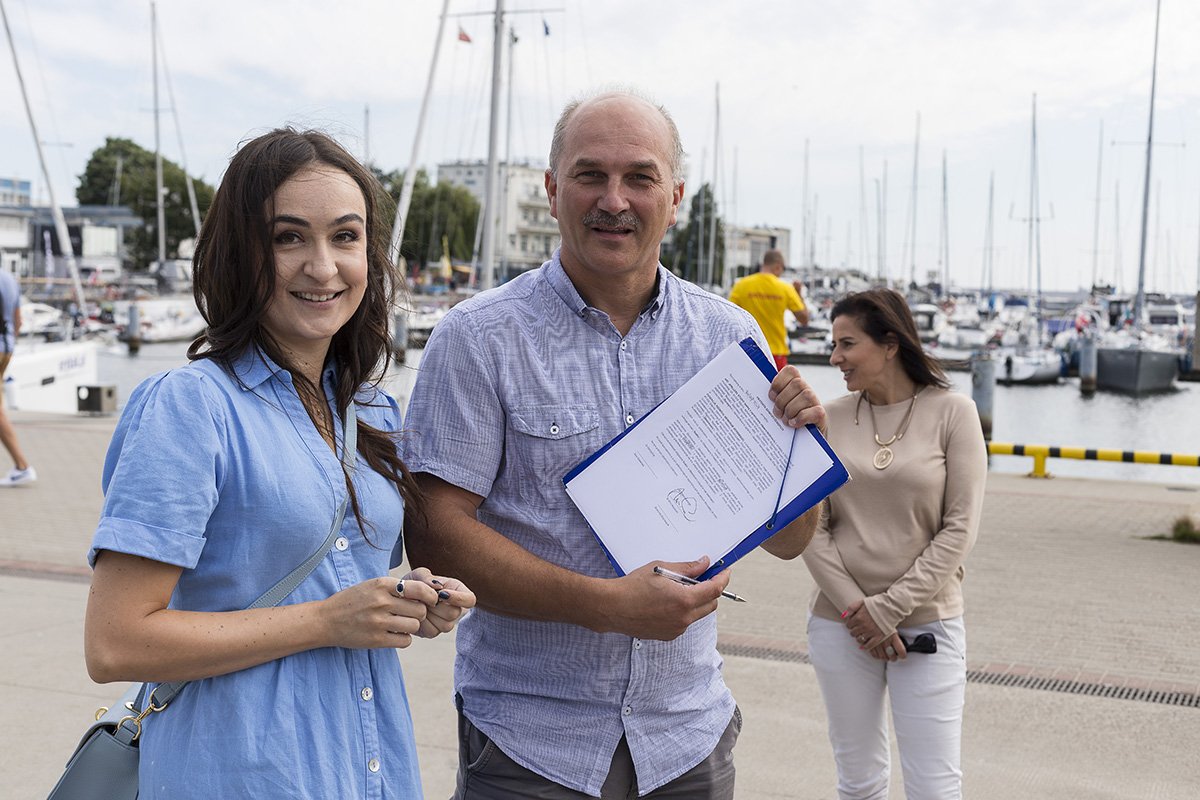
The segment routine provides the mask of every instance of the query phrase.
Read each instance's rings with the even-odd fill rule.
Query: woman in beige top
[[[950,391],[944,372],[923,351],[907,301],[895,290],[874,289],[845,297],[831,309],[834,343],[831,364],[842,370],[849,394],[828,403],[829,440],[854,479],[828,499],[825,516],[803,557],[819,588],[811,605],[808,630],[810,653],[827,710],[830,738],[837,763],[839,797],[844,800],[888,797],[890,751],[885,697],[890,698],[907,798],[961,798],[960,740],[965,684],[965,637],[962,594],[963,562],[977,535],[987,468],[986,446],[972,399]]]

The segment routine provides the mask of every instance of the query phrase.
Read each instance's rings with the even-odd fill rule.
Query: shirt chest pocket
[[[599,412],[595,407],[581,406],[542,405],[517,407],[510,414],[509,449],[507,455],[513,469],[520,477],[521,493],[526,499],[551,505],[570,504],[561,480],[567,473],[600,447]]]

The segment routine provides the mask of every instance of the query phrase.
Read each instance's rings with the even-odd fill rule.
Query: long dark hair
[[[362,191],[366,213],[367,282],[363,300],[348,322],[332,337],[331,350],[338,376],[335,403],[340,416],[362,384],[378,382],[391,360],[388,320],[402,278],[389,256],[390,234],[382,214],[390,200],[375,177],[333,139],[322,132],[279,128],[244,143],[232,158],[204,220],[193,257],[193,294],[209,328],[188,347],[189,360],[212,358],[232,374],[231,364],[253,346],[291,373],[298,391],[316,399],[324,395],[298,370],[262,323],[275,287],[276,275],[269,221],[274,193],[289,179],[309,166],[326,165],[348,174]],[[396,432],[378,430],[358,419],[358,451],[373,470],[393,482],[408,506],[422,507],[420,489],[397,452]],[[357,497],[347,476],[353,511],[363,527]]]
[[[950,388],[950,383],[940,365],[926,353],[921,343],[914,318],[904,297],[893,289],[874,288],[862,292],[850,293],[835,303],[830,312],[830,322],[843,315],[855,317],[860,327],[872,340],[881,345],[894,341],[898,345],[900,362],[908,378],[918,386],[932,385],[944,389]]]

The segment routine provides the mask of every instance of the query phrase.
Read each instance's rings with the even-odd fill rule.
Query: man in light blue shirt
[[[14,462],[14,466],[0,481],[0,487],[11,487],[31,483],[36,480],[36,471],[29,463],[20,447],[15,430],[7,415],[3,394],[4,376],[14,351],[21,324],[20,299],[20,287],[15,277],[10,273],[0,269],[0,441]]]
[[[732,749],[741,725],[732,696],[721,678],[714,610],[729,573],[690,587],[653,576],[651,563],[619,578],[561,484],[565,473],[664,399],[728,345],[751,335],[766,349],[759,327],[745,311],[674,276],[659,264],[659,247],[683,197],[679,135],[665,110],[629,93],[607,93],[567,106],[556,127],[545,181],[552,215],[559,221],[562,247],[540,268],[458,305],[434,328],[409,405],[405,460],[427,494],[427,513],[406,528],[411,558],[461,575],[476,591],[480,607],[460,623],[455,683],[460,712],[460,761],[456,799],[683,796],[727,800],[733,797]],[[793,426],[824,423],[824,408],[793,366],[772,383],[779,415]],[[818,512],[810,512],[763,545],[779,557],[795,558],[811,538]],[[710,566],[704,561],[663,564],[694,577]]]

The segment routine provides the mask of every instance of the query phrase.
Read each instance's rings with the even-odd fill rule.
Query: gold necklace
[[[879,449],[875,454],[872,462],[874,467],[879,470],[885,470],[892,462],[895,457],[890,445],[897,443],[904,436],[911,421],[919,389],[911,397],[909,408],[901,424],[896,433],[885,442],[880,439],[878,432],[876,416],[871,401],[867,399],[868,406],[872,422],[874,439]],[[866,392],[862,392],[856,405],[855,424],[858,424],[858,407],[866,396]]]

